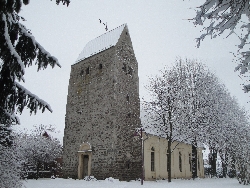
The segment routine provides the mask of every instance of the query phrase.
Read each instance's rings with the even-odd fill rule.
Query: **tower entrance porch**
[[[84,143],[82,144],[81,144],[78,152],[78,156],[79,160],[78,165],[78,179],[82,179],[87,176],[90,176],[91,172],[91,162],[92,154],[91,145],[88,143]]]

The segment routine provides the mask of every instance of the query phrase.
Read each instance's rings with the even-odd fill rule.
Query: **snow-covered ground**
[[[154,181],[146,181],[142,187],[140,181],[126,182],[101,180],[102,181],[88,181],[82,180],[64,179],[58,178],[56,179],[48,179],[28,180],[23,183],[28,188],[132,188],[142,188],[140,187],[149,188],[161,188],[165,187],[170,188],[223,188],[221,187],[228,188],[245,188],[249,186],[240,185],[236,179],[207,179],[185,180],[179,180],[174,179],[170,184],[166,180]]]

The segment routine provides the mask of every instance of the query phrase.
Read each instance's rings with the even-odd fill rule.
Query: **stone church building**
[[[138,174],[141,165],[140,142],[133,142],[134,129],[141,126],[140,117],[139,87],[138,68],[138,64],[134,53],[129,31],[126,24],[106,33],[87,43],[74,65],[72,65],[70,79],[68,89],[68,94],[66,110],[65,127],[63,144],[64,150],[63,156],[64,168],[64,177],[71,177],[82,178],[87,175],[92,175],[99,179],[104,179],[108,177],[118,178],[122,180],[134,179],[141,176]]]
[[[140,141],[136,140],[134,135],[135,129],[141,127],[140,114],[138,64],[134,52],[128,28],[126,23],[88,42],[76,61],[71,67],[71,71],[68,89],[63,146],[63,173],[65,178],[71,177],[80,179],[90,175],[98,179],[104,179],[108,177],[112,177],[121,180],[131,180],[141,177],[141,145]],[[155,144],[150,141],[154,142],[154,136],[145,143],[144,151],[145,165],[145,173],[146,179],[155,179],[162,175],[156,169],[164,168],[157,159],[158,153],[162,153],[161,161],[165,166],[164,152],[160,152],[167,148],[161,149]],[[152,148],[155,155],[154,169],[151,169],[152,165]],[[181,177],[185,174],[179,174],[175,177]],[[164,171],[162,177],[166,175]],[[147,166],[149,163],[151,167]]]

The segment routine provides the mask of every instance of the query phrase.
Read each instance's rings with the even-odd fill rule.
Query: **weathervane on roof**
[[[105,23],[107,24],[103,23],[104,27],[105,25],[105,30],[108,31],[107,22]],[[100,25],[102,23],[101,19],[99,19]]]

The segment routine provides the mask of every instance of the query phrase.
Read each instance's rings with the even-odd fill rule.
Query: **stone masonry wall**
[[[84,60],[72,66],[69,84],[68,93],[65,122],[64,141],[63,168],[65,178],[70,177],[77,178],[78,154],[79,147],[83,142],[87,142],[91,144],[92,148],[91,175],[93,175],[98,179],[104,179],[108,177],[113,177],[122,180],[128,180],[140,177],[141,161],[141,155],[140,141],[135,139],[133,136],[135,128],[140,127],[140,115],[139,92],[138,85],[139,81],[138,76],[138,67],[132,46],[132,43],[126,26],[117,44],[117,45]]]

